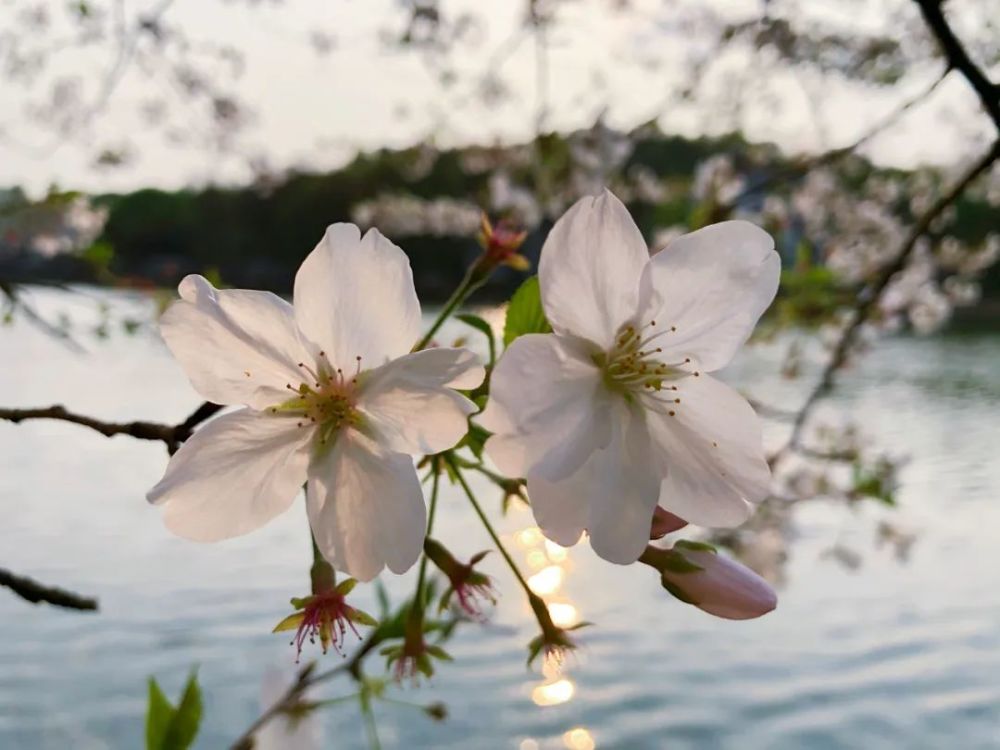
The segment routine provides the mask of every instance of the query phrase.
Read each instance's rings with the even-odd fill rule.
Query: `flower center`
[[[302,416],[303,420],[298,423],[299,427],[318,427],[317,437],[319,445],[324,445],[331,441],[342,427],[359,426],[362,417],[356,407],[359,376],[362,372],[360,356],[356,357],[356,369],[353,375],[346,375],[341,368],[334,368],[327,358],[325,352],[320,351],[316,370],[304,363],[298,363],[299,367],[308,378],[296,388],[289,384],[285,386],[296,395],[283,403],[271,409],[272,413],[288,413]]]
[[[687,357],[677,362],[663,362],[661,347],[652,345],[657,339],[677,332],[676,326],[658,327],[654,319],[640,328],[630,323],[623,326],[616,336],[614,344],[608,352],[594,355],[594,362],[602,371],[605,384],[610,390],[620,393],[630,402],[674,417],[681,402],[677,382],[690,375],[699,376],[699,372],[694,370],[691,358]]]

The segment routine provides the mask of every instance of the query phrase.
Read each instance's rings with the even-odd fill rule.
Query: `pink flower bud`
[[[711,614],[726,619],[741,620],[759,617],[773,610],[777,604],[776,594],[770,585],[755,572],[739,563],[718,554],[711,546],[681,540],[670,550],[663,550],[662,565],[656,565],[661,572],[661,584],[674,596]]]

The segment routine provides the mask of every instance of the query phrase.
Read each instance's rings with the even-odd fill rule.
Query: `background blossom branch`
[[[935,202],[919,219],[906,237],[896,254],[894,261],[884,267],[866,295],[862,296],[853,311],[852,319],[837,341],[830,359],[824,368],[816,385],[809,394],[799,411],[787,443],[771,457],[770,461],[773,466],[787,451],[796,449],[807,421],[815,405],[832,389],[837,371],[847,363],[851,349],[862,326],[876,308],[881,296],[896,274],[904,268],[919,239],[927,232],[934,220],[956,201],[975,180],[989,169],[1000,157],[1000,139],[998,139],[986,153],[968,169],[949,191]]]

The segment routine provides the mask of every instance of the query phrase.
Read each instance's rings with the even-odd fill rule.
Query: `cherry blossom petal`
[[[612,438],[606,448],[596,451],[574,475],[557,483],[528,475],[528,493],[536,521],[546,536],[561,545],[570,546],[578,540],[581,531],[586,527],[594,553],[613,563],[628,564],[635,562],[648,544],[651,524],[658,497],[661,478],[650,455],[650,442],[641,416],[626,406],[618,405],[612,418]]]
[[[288,398],[287,383],[297,387],[302,379],[298,364],[309,357],[300,341],[291,306],[273,293],[247,290],[215,290],[203,276],[191,275],[184,278],[179,286],[180,298],[160,318],[160,330],[168,347],[184,369],[196,391],[207,400],[222,404],[244,404],[260,410],[278,403]]]
[[[362,581],[372,580],[385,566],[398,575],[409,569],[418,558],[422,549],[426,524],[423,495],[413,462],[409,456],[390,451],[356,430],[349,430],[337,436],[332,449],[315,458],[311,466],[307,492],[307,508],[314,536],[321,552],[335,567]]]
[[[670,405],[676,416],[648,411],[647,422],[653,442],[658,446],[658,458],[666,465],[666,475],[661,487],[660,506],[692,523],[712,527],[733,527],[745,521],[752,511],[751,503],[761,502],[769,493],[770,471],[764,455],[759,420],[746,400],[727,385],[705,374],[679,380],[680,404]]]
[[[368,375],[364,383],[359,407],[365,419],[367,431],[391,450],[409,454],[432,454],[451,448],[467,433],[468,425],[467,416],[476,411],[476,405],[450,387],[473,388],[481,383],[485,372],[477,357],[466,349],[432,349],[409,354],[385,365]]]
[[[327,357],[333,364],[347,372],[353,371],[360,355],[362,369],[376,369],[390,359],[407,353],[418,339],[420,331],[420,306],[415,291],[408,258],[402,250],[373,228],[362,237],[356,225],[341,223],[331,225],[318,245],[303,262],[295,277],[294,296],[295,317],[301,330]]]
[[[211,542],[245,534],[257,529],[289,508],[306,477],[309,460],[309,442],[314,430],[298,427],[295,417],[275,416],[246,408],[215,418],[193,434],[170,460],[164,478],[146,495],[149,502],[164,506],[164,520],[167,527],[176,534],[196,541]]]
[[[690,356],[706,371],[713,371],[725,366],[749,337],[758,319],[774,299],[779,284],[780,264],[771,235],[747,221],[728,221],[708,226],[675,239],[651,260],[642,278],[642,303],[639,319],[643,324],[655,319],[660,335],[654,344],[663,350],[663,362],[678,362]]]
[[[607,444],[611,432],[606,412],[610,407],[610,396],[602,384],[599,370],[589,359],[583,342],[549,334],[533,334],[520,337],[509,347],[496,364],[492,378],[490,402],[478,421],[486,428],[497,433],[486,442],[486,453],[506,475],[517,477],[531,474],[554,481],[565,478],[574,473],[595,450]]]
[[[620,326],[632,319],[637,309],[640,277],[649,257],[646,243],[624,205],[608,190],[599,196],[582,198],[556,222],[545,241],[540,258],[539,277],[543,306],[550,324],[557,333],[569,333],[586,339],[605,349],[610,346]]]

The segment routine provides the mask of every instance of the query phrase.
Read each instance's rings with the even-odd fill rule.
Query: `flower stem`
[[[467,271],[462,281],[452,294],[443,307],[427,332],[414,347],[412,351],[419,351],[427,347],[433,337],[444,323],[462,304],[471,294],[486,282],[488,275],[480,272],[480,264],[477,260]]]
[[[434,468],[426,534],[425,539],[430,537],[434,522],[439,491],[440,477],[440,468],[436,460],[432,459]],[[421,558],[418,574],[418,578],[414,600],[414,612],[422,612],[423,592],[428,558],[425,552]]]
[[[475,511],[497,548],[528,597],[529,603],[542,629],[551,628],[552,625],[547,606],[541,598],[533,592],[482,509],[470,487],[463,476],[459,467],[450,455],[447,460]]]
[[[359,695],[361,713],[365,721],[365,724],[370,750],[381,750],[381,746],[378,735],[376,722],[369,695],[363,690]]]

